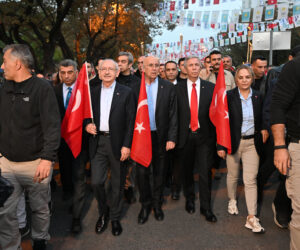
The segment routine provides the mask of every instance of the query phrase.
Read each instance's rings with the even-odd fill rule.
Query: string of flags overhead
[[[277,2],[277,0],[242,0],[242,9],[222,10],[215,10],[207,11],[207,6],[218,5],[222,8],[222,4],[234,3],[239,0],[180,0],[176,1],[166,1],[158,5],[156,15],[160,22],[165,23],[173,23],[179,26],[190,26],[196,29],[215,30],[216,35],[201,38],[193,40],[172,42],[148,45],[147,50],[153,54],[160,57],[163,61],[170,60],[175,60],[183,56],[187,56],[190,54],[198,54],[201,58],[206,56],[212,48],[232,45],[238,43],[246,42],[252,38],[247,35],[249,29],[253,32],[261,32],[273,30],[276,31],[284,31],[300,26],[300,0],[289,0]],[[191,10],[199,3],[196,11]]]

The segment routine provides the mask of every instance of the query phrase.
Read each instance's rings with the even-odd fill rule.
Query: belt
[[[300,141],[300,140],[296,138],[289,136],[288,135],[288,139],[290,143],[298,143],[299,145]]]
[[[99,134],[105,136],[109,137],[110,135],[110,133],[106,131],[100,131]]]
[[[252,135],[241,136],[241,138],[242,140],[246,140],[254,138],[254,134]]]
[[[194,131],[193,132],[190,128],[190,133],[195,134],[199,134],[200,132],[200,128],[198,129]]]

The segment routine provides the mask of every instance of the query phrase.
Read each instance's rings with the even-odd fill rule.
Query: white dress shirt
[[[110,87],[106,87],[102,84],[101,90],[100,103],[100,123],[99,130],[103,132],[109,132],[109,119],[112,101],[116,82],[114,81]]]
[[[191,105],[191,95],[193,87],[192,83],[196,83],[196,87],[195,85],[197,96],[198,108],[198,113],[199,111],[200,94],[200,78],[199,78],[195,81],[197,82],[193,82],[189,79],[187,79],[187,88],[188,92],[189,106]],[[199,119],[198,120],[198,125],[200,129]]]
[[[71,87],[72,91],[75,84],[75,81],[71,86],[67,86],[64,82],[63,85],[63,101],[64,105],[65,105],[68,92],[69,92],[68,88]]]

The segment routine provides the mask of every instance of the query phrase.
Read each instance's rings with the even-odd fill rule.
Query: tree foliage
[[[151,42],[151,32],[159,32],[162,25],[153,14],[159,1],[149,0],[135,0],[131,1],[127,0],[83,0],[79,1],[71,0],[26,0],[18,1],[7,0],[5,1],[0,1],[0,48],[3,48],[6,44],[17,43],[24,43],[29,46],[34,56],[37,68],[46,72],[53,72],[55,69],[55,59],[61,55],[65,58],[70,58],[75,59],[80,63],[87,58],[94,61],[101,56],[106,57],[115,57],[120,50],[132,51],[136,55],[141,54],[141,43],[147,44]],[[148,15],[143,15],[146,10]]]

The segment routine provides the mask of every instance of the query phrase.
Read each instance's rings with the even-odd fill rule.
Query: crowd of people
[[[55,188],[55,181],[52,175],[54,162],[58,161],[64,201],[72,199],[71,211],[73,219],[70,226],[72,234],[79,234],[82,230],[81,221],[86,196],[86,165],[90,162],[90,183],[97,202],[99,215],[95,227],[95,233],[100,234],[106,230],[110,221],[113,236],[122,234],[121,215],[124,201],[133,204],[138,193],[141,207],[137,219],[138,224],[145,224],[152,211],[157,222],[164,220],[163,191],[166,186],[171,186],[171,199],[175,201],[180,199],[182,193],[185,199],[185,211],[190,214],[195,213],[195,182],[199,183],[200,212],[208,222],[217,223],[217,218],[212,209],[211,198],[212,168],[216,168],[215,179],[218,175],[218,168],[227,166],[228,214],[238,215],[237,187],[241,166],[248,214],[244,225],[254,233],[264,233],[265,229],[260,223],[259,214],[263,199],[263,188],[276,168],[280,171],[279,185],[272,205],[275,223],[282,228],[290,228],[290,249],[300,249],[300,169],[300,74],[300,45],[292,49],[286,64],[268,69],[268,60],[261,56],[254,56],[251,63],[234,68],[231,57],[215,50],[202,60],[195,55],[162,64],[156,56],[142,56],[137,59],[137,71],[133,70],[134,58],[130,52],[120,52],[116,60],[100,57],[95,66],[88,61],[88,74],[94,119],[87,119],[83,121],[82,145],[80,154],[75,159],[65,139],[61,138],[61,127],[78,75],[77,63],[69,58],[59,62],[57,73],[45,76],[34,73],[34,60],[27,45],[15,44],[4,47],[2,68],[4,80],[0,88],[0,163],[1,175],[13,184],[15,190],[0,209],[0,248],[7,250],[19,249],[26,224],[25,196],[29,201],[31,212],[31,235],[34,250],[45,249],[49,236],[51,201],[51,188]],[[143,131],[143,125],[135,122],[141,85],[142,74],[144,75],[152,142],[152,159],[149,166],[144,166],[130,159],[132,140],[134,130]],[[208,116],[215,85],[219,76],[221,61],[224,66],[224,76],[227,95],[231,142],[231,153],[222,145],[217,144],[216,129]]]

